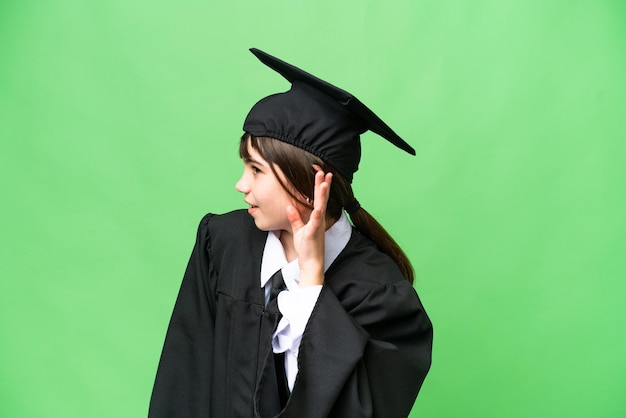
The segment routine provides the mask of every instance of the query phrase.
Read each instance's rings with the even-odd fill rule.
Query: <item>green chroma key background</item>
[[[242,196],[233,189],[242,168],[236,152],[243,119],[257,98],[289,88],[287,83],[246,51],[253,46],[274,54],[350,91],[373,109],[418,151],[412,158],[369,133],[363,136],[363,160],[354,182],[357,197],[405,247],[417,270],[416,287],[435,325],[434,362],[411,417],[626,417],[626,374],[624,324],[626,317],[626,168],[626,9],[624,1],[381,1],[150,1],[4,0],[0,6],[0,232],[0,417],[144,417],[166,328],[201,215],[244,207]]]

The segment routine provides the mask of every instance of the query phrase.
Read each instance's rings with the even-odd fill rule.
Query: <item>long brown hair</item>
[[[240,158],[249,158],[248,144],[254,149],[269,163],[271,169],[283,188],[287,191],[296,202],[312,209],[311,205],[306,198],[313,198],[315,170],[312,165],[318,165],[326,172],[331,172],[333,177],[326,214],[336,221],[340,217],[342,209],[352,204],[355,200],[351,184],[332,167],[316,156],[294,146],[269,137],[257,137],[247,133],[241,137],[239,149]],[[392,258],[399,267],[403,275],[412,284],[414,280],[414,270],[407,256],[395,241],[379,223],[362,207],[358,206],[349,216],[353,224],[361,233],[374,241],[380,250]],[[280,168],[289,184],[285,184],[277,172],[274,165]]]

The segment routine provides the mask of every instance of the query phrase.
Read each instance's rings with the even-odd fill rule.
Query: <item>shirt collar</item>
[[[280,239],[280,231],[270,231],[267,237],[262,260],[261,267],[260,286],[264,287],[273,274],[280,269],[282,269],[284,279],[288,289],[291,290],[290,284],[299,282],[300,272],[297,258],[291,262],[287,261]],[[324,271],[326,271],[345,247],[350,239],[352,228],[343,210],[340,217],[325,233]]]

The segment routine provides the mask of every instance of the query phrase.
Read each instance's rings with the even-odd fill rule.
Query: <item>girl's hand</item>
[[[293,205],[287,206],[287,216],[292,228],[294,247],[298,257],[299,266],[301,271],[300,288],[324,284],[324,248],[326,225],[326,209],[332,181],[332,173],[326,173],[318,166],[313,166],[317,171],[315,175],[315,184],[313,206],[314,206],[307,223],[303,222],[300,212]]]

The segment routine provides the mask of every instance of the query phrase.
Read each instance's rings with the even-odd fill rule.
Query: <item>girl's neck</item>
[[[293,235],[291,231],[283,230],[282,229],[279,240],[281,241],[287,261],[290,262],[298,258],[297,254],[295,250],[293,239]]]

